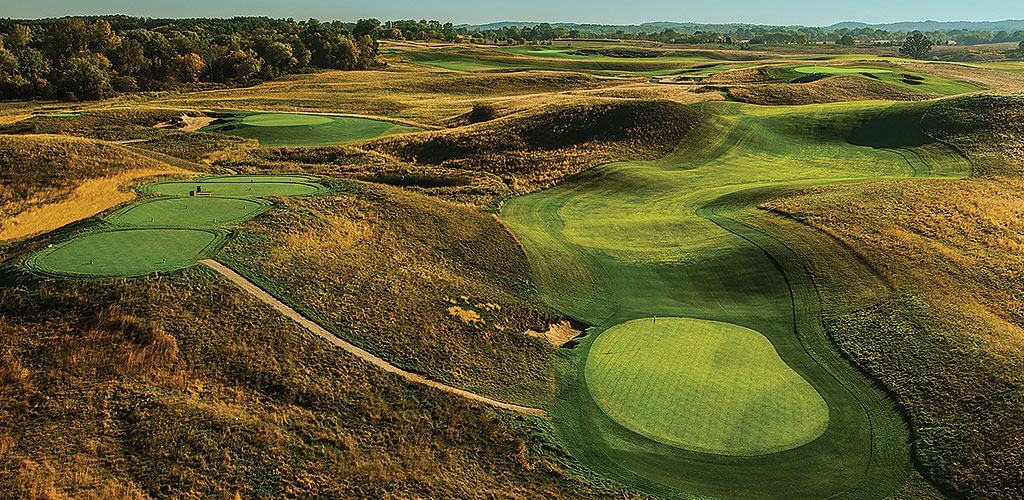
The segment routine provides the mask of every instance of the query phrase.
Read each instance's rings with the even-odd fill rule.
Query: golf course
[[[65,239],[31,256],[26,262],[29,268],[52,275],[101,278],[137,276],[157,272],[170,272],[194,265],[199,260],[213,255],[228,235],[228,227],[255,217],[271,205],[264,197],[310,195],[323,190],[312,178],[301,176],[227,176],[212,178],[200,178],[193,181],[176,181],[148,184],[140,187],[139,192],[154,195],[114,212]],[[206,195],[195,196],[197,191]]]
[[[861,5],[771,6],[784,25],[694,22],[702,5],[597,5],[584,15],[650,18],[641,24],[596,24],[589,19],[543,22],[571,4],[461,6],[451,19],[430,17],[446,2],[401,5],[401,18],[373,19],[385,5],[321,6],[330,20],[310,19],[314,9],[297,2],[279,5],[282,19],[253,4],[231,18],[209,18],[193,6],[135,6],[151,16],[103,15],[104,7],[38,5],[39,15],[13,11],[0,21],[0,419],[0,498],[387,498],[962,499],[1024,498],[1024,32],[1023,20],[956,21],[934,5],[926,21],[861,24]],[[507,11],[539,22],[483,19]],[[817,14],[832,24],[798,25]],[[966,18],[989,17],[978,6]]]
[[[592,326],[562,384],[562,401],[554,409],[563,438],[588,465],[651,493],[670,495],[680,491],[709,496],[827,496],[876,497],[891,495],[911,473],[906,425],[882,393],[843,359],[824,334],[816,307],[816,290],[785,246],[755,227],[757,202],[772,192],[818,184],[910,176],[960,176],[969,173],[968,163],[954,150],[926,138],[918,124],[927,104],[856,103],[772,108],[706,102],[703,123],[668,156],[654,161],[615,163],[602,166],[556,188],[508,201],[501,214],[524,244],[541,291],[547,302]]]

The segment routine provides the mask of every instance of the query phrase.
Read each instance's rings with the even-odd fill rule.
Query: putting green
[[[794,448],[812,441],[823,433],[828,424],[828,406],[814,388],[783,362],[769,340],[756,331],[727,323],[686,318],[636,319],[618,324],[601,334],[590,349],[585,371],[587,385],[598,405],[612,418],[630,429],[657,441],[704,453],[744,456],[760,455]]]
[[[245,116],[241,121],[241,124],[259,127],[278,127],[301,126],[310,126],[327,124],[333,122],[330,117],[318,115],[279,113],[266,113]]]
[[[894,72],[886,69],[867,67],[845,67],[823,66],[803,66],[794,68],[796,72],[807,74],[826,74],[835,75],[858,74],[868,73],[869,74],[889,74]]]
[[[299,176],[232,176],[216,178],[204,178],[191,181],[174,181],[149,184],[141,187],[140,191],[146,194],[154,194],[172,196],[187,196],[198,187],[204,192],[217,197],[236,197],[247,198],[271,196],[287,196],[310,195],[320,191],[324,188],[314,182],[311,178]]]
[[[263,146],[313,146],[338,144],[369,139],[389,134],[419,130],[418,128],[393,122],[366,118],[292,113],[237,113],[221,119],[201,129],[201,131],[221,133],[255,139]]]
[[[176,227],[189,228],[210,228],[222,226],[250,219],[264,210],[268,204],[258,201],[241,198],[199,197],[182,197],[178,198],[161,198],[132,205],[105,218],[108,222],[121,226]]]
[[[215,231],[184,229],[132,229],[95,232],[83,235],[51,248],[46,249],[32,257],[29,262],[30,267],[46,273],[64,275],[98,277],[135,276],[158,272],[168,272],[190,266],[222,240],[222,235]]]

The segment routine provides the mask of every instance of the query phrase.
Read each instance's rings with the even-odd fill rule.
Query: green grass
[[[778,69],[784,74],[790,72],[798,77],[814,74],[832,76],[856,76],[877,80],[893,86],[922,93],[934,94],[948,96],[978,91],[985,88],[973,83],[922,73],[912,73],[893,69],[863,66],[822,66],[814,65]]]
[[[170,196],[187,196],[199,186],[203,192],[207,192],[217,197],[237,197],[248,198],[274,196],[291,196],[315,194],[324,188],[310,178],[301,176],[228,176],[230,177],[203,178],[192,181],[173,181],[150,184],[140,187],[140,191],[145,194],[156,194]]]
[[[29,262],[30,267],[48,274],[89,277],[137,276],[157,272],[170,272],[193,265],[197,260],[207,255],[222,239],[222,235],[216,231],[188,229],[170,229],[162,228],[103,231],[88,233],[51,248],[46,249],[31,258]]]
[[[219,248],[228,234],[226,227],[253,218],[267,209],[269,202],[260,198],[267,196],[290,196],[314,194],[326,189],[309,176],[230,176],[183,181],[148,184],[138,188],[141,193],[161,195],[132,204],[105,216],[102,222],[56,245],[46,248],[30,257],[26,262],[27,267],[46,274],[75,277],[128,277],[160,272],[171,272],[193,265],[200,259],[212,256]],[[197,186],[218,196],[188,196]]]
[[[818,319],[817,294],[799,262],[788,260],[788,249],[761,232],[737,221],[770,192],[810,185],[892,177],[965,174],[970,166],[951,149],[933,142],[917,128],[928,103],[863,102],[793,107],[756,107],[723,102],[700,105],[707,118],[671,155],[655,161],[616,163],[600,167],[554,189],[510,200],[501,213],[525,247],[541,294],[551,306],[595,326],[573,358],[577,368],[566,373],[558,394],[561,402],[553,410],[563,438],[577,457],[603,474],[655,494],[676,495],[811,497],[879,497],[893,494],[912,474],[905,424],[882,393],[841,357],[825,334]],[[755,457],[736,457],[696,452],[648,438],[634,424],[610,418],[595,399],[594,389],[585,375],[586,360],[605,331],[622,322],[652,315],[699,318],[733,324],[760,332],[772,343],[780,359],[813,387],[829,407],[829,426],[820,437],[798,448]],[[650,411],[640,407],[637,419]]]
[[[644,318],[618,324],[605,331],[593,344],[586,362],[585,373],[587,384],[598,406],[617,422],[651,439],[690,450],[723,455],[754,456],[791,449],[811,441],[823,433],[828,423],[828,406],[811,386],[780,359],[770,341],[758,332],[732,324],[688,318]]]
[[[267,205],[259,201],[240,198],[200,197],[176,197],[172,198],[158,198],[129,206],[106,217],[107,222],[120,226],[177,227],[188,228],[213,228],[247,220],[257,215],[265,209]]]
[[[310,146],[331,145],[370,139],[384,135],[419,130],[414,127],[387,121],[366,118],[290,113],[238,113],[217,121],[203,128],[202,131],[222,133],[256,140],[263,146]]]
[[[322,125],[332,123],[332,118],[327,116],[289,113],[262,113],[244,116],[240,121],[240,124],[257,127],[278,127],[311,126]]]
[[[582,72],[600,76],[663,76],[689,73],[695,76],[705,76],[718,72],[756,65],[758,61],[725,61],[697,55],[665,55],[657,57],[617,57],[598,54],[587,54],[573,53],[578,47],[533,47],[512,47],[493,49],[474,48],[470,49],[462,48],[438,50],[403,50],[401,54],[418,64],[457,71],[473,72],[478,71],[538,70]]]
[[[844,67],[822,66],[803,66],[794,68],[794,71],[805,74],[818,74],[841,75],[866,73],[875,75],[892,73],[892,71],[887,69],[874,68],[870,67]]]

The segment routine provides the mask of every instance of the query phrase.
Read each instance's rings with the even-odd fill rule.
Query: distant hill
[[[846,22],[836,23],[826,28],[836,30],[844,28],[851,29],[868,28],[889,31],[900,31],[904,32],[915,31],[941,31],[958,30],[981,31],[1006,31],[1010,32],[1024,30],[1024,20],[982,21],[914,21],[879,24],[870,24],[858,22]]]
[[[730,31],[741,28],[772,26],[744,23],[706,24],[702,23],[658,21],[640,24],[622,25],[595,24],[560,22],[547,24],[569,30],[575,30],[604,33],[613,33],[620,30],[629,33],[662,31],[666,29],[673,29],[684,32],[701,31]],[[532,27],[542,23],[538,22],[516,21],[503,21],[483,24],[463,24],[455,26],[472,30],[489,30],[500,29],[514,26],[519,28]]]
[[[916,21],[876,24],[849,21],[821,27],[828,30],[871,28],[894,32],[967,30],[972,31],[1006,31],[1011,32],[1024,30],[1024,19],[1020,20],[984,21]],[[562,27],[566,29],[602,33],[613,33],[620,30],[627,33],[648,32],[658,32],[667,29],[674,29],[681,32],[706,31],[726,32],[746,28],[784,27],[780,26],[744,23],[727,23],[717,24],[661,21],[627,25],[587,24],[577,23],[548,23],[553,26]],[[502,21],[483,24],[465,24],[457,26],[469,29],[488,30],[499,29],[512,26],[521,27],[532,27],[542,23],[523,21]],[[785,26],[790,29],[803,26]]]

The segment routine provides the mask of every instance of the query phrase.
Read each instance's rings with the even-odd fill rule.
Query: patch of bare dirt
[[[175,119],[155,125],[155,128],[170,129],[187,132],[195,132],[215,121],[215,118],[204,116],[189,116],[184,114],[179,118]]]
[[[541,332],[530,330],[524,332],[528,335],[544,339],[552,345],[556,347],[560,347],[567,343],[571,340],[581,335],[583,332],[573,327],[570,321],[566,320],[561,321],[550,325],[547,331]]]

